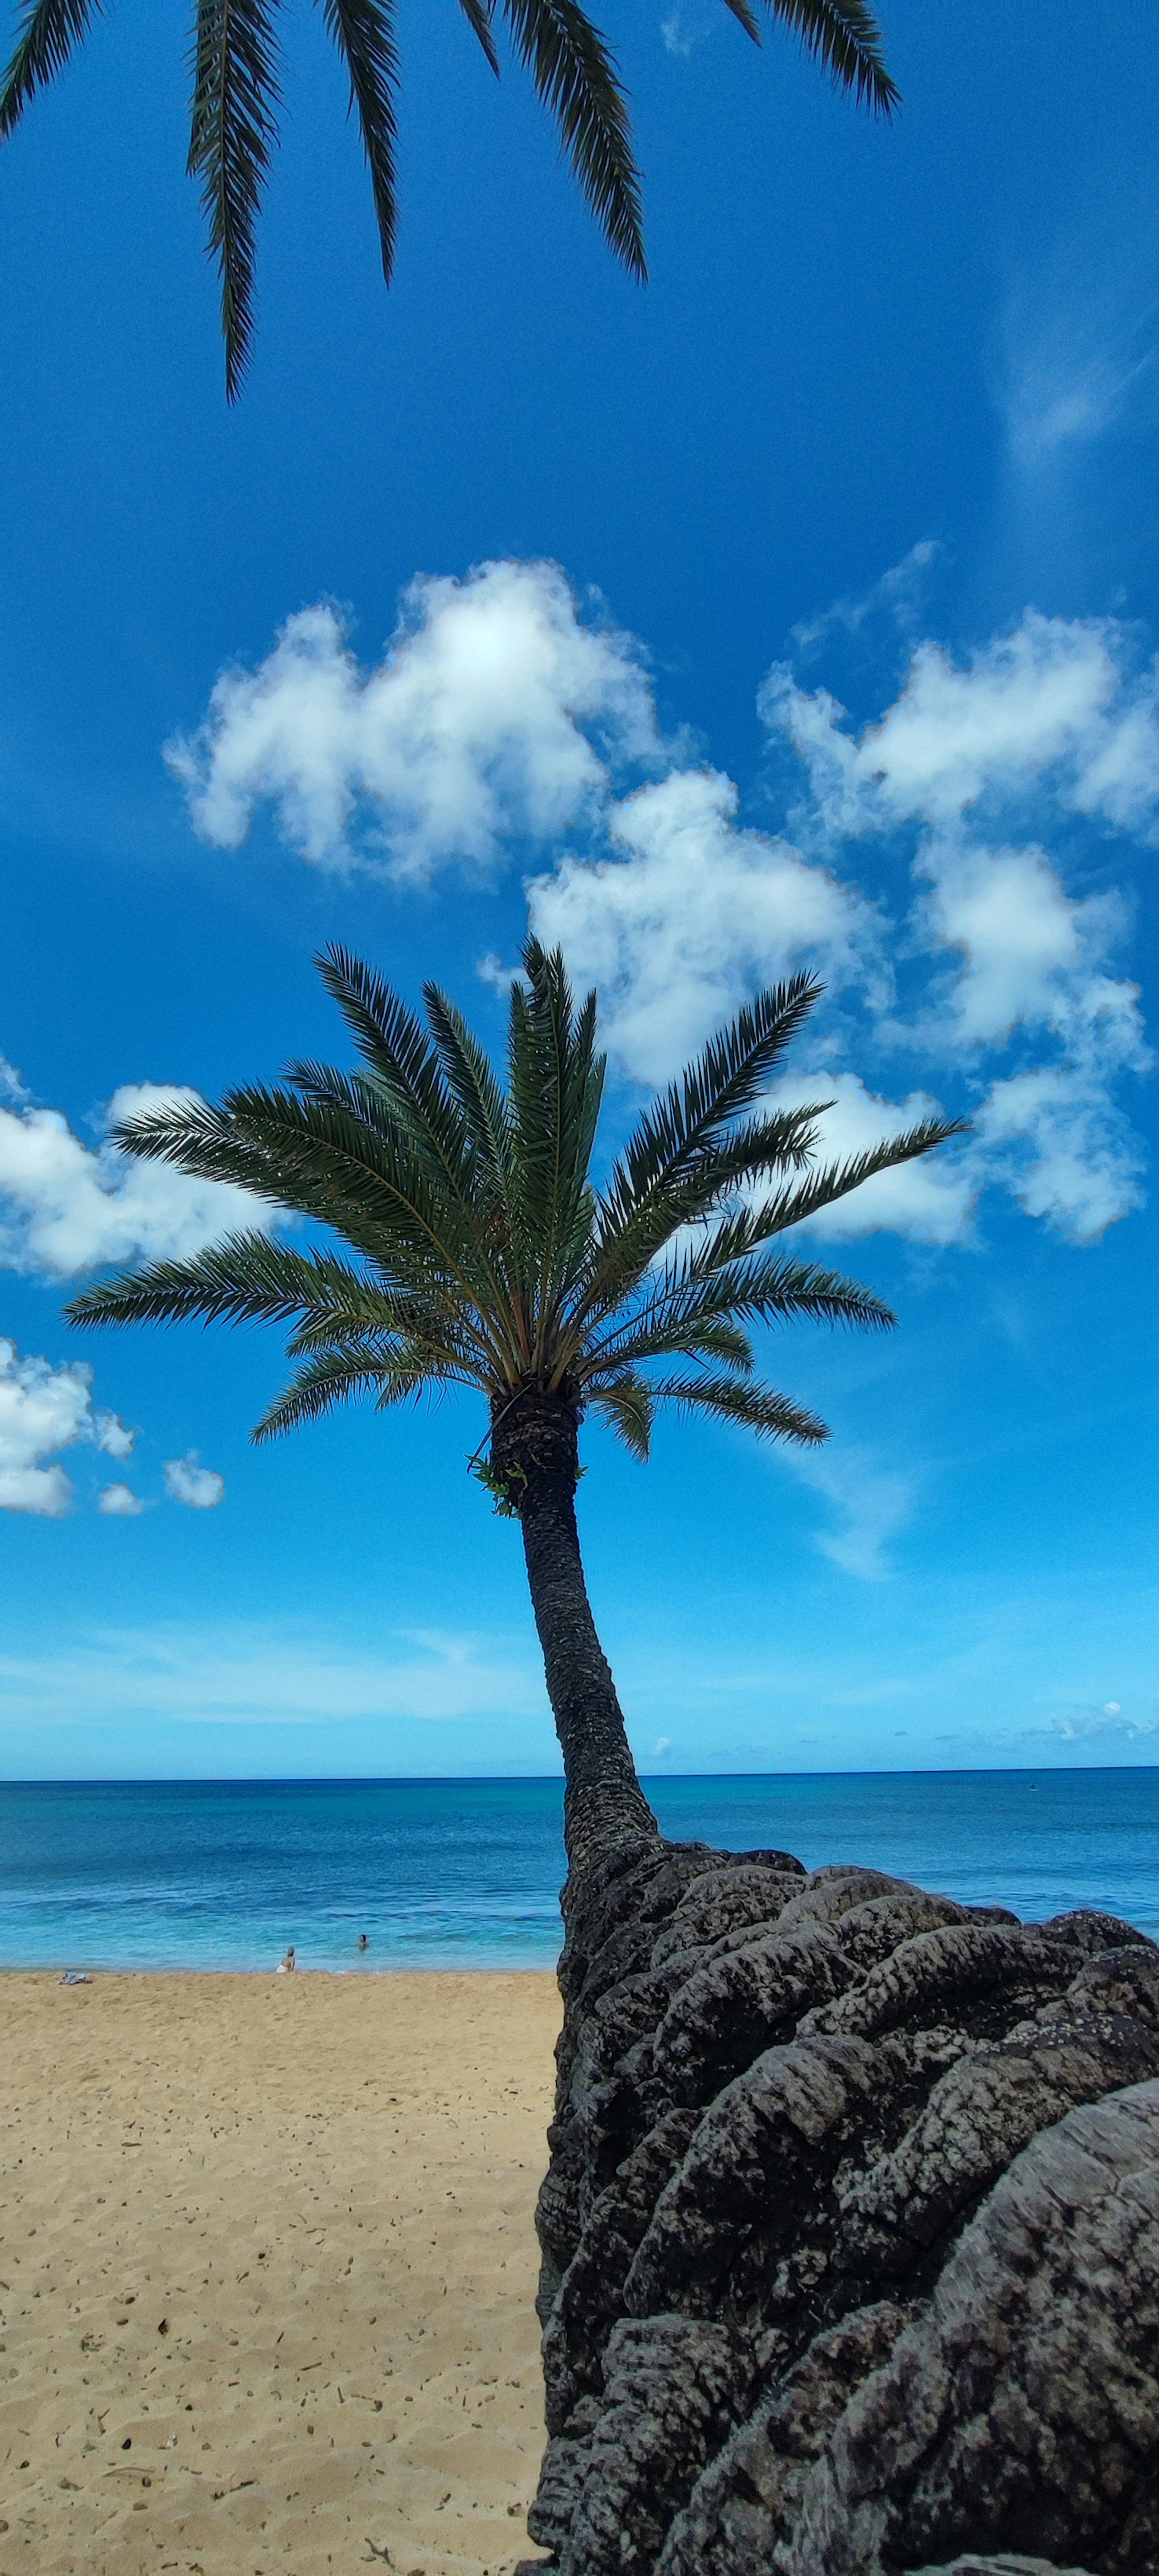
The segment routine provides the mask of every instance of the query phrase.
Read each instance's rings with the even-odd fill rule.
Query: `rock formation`
[[[969,1908],[876,1873],[840,1866],[808,1874],[791,1855],[652,1843],[616,1855],[566,1894],[557,2102],[538,2217],[548,2444],[529,2529],[561,2576],[1040,2576],[1159,2576],[1159,1950],[1125,1922],[1087,1911],[1028,1926],[1001,1908]]]

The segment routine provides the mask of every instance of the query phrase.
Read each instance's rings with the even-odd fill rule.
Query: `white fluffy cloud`
[[[168,1165],[125,1158],[106,1142],[91,1150],[79,1141],[58,1111],[30,1106],[20,1092],[11,1106],[0,1106],[0,1265],[34,1275],[64,1279],[103,1263],[184,1256],[236,1227],[270,1226],[274,1212],[242,1191],[223,1184],[190,1179]],[[107,1125],[151,1107],[197,1098],[190,1090],[150,1084],[119,1087],[108,1104]]]
[[[1147,1064],[1135,987],[1115,972],[1127,911],[1114,895],[1070,890],[1055,827],[1159,839],[1159,678],[1136,670],[1130,633],[1115,622],[1023,616],[1013,628],[956,658],[933,639],[917,644],[894,702],[858,733],[826,690],[807,690],[778,665],[759,694],[764,722],[799,755],[805,784],[789,838],[740,826],[733,782],[661,741],[640,655],[630,639],[583,620],[563,574],[551,564],[488,563],[464,580],[421,578],[409,589],[399,629],[378,669],[360,672],[333,608],[303,610],[257,670],[224,675],[197,740],[170,747],[198,829],[221,845],[238,846],[260,799],[272,801],[284,839],[317,864],[363,863],[416,879],[455,859],[484,864],[528,836],[556,846],[527,889],[533,928],[563,947],[578,981],[597,983],[612,1059],[637,1082],[662,1082],[754,986],[803,964],[818,968],[845,1015],[839,1052],[832,1008],[816,1034],[836,1095],[832,1134],[863,1144],[910,1121],[906,1100],[872,1098],[845,1059],[921,1058],[932,1090],[952,1081],[977,1109],[972,1149],[879,1184],[858,1205],[866,1219],[939,1244],[967,1233],[980,1187],[993,1181],[1074,1240],[1089,1240],[1138,1201],[1137,1156],[1117,1103],[1124,1076]],[[845,603],[796,640],[807,649],[883,608],[910,628],[934,549],[921,545],[861,603]],[[900,844],[916,880],[908,917],[892,919],[850,875],[849,845],[873,837]],[[616,773],[627,762],[652,774],[627,795]],[[893,967],[905,967],[906,1015],[898,1010]],[[850,1215],[817,1231],[861,1232]]]
[[[166,1489],[171,1499],[195,1509],[213,1509],[221,1503],[225,1490],[224,1478],[217,1472],[200,1466],[197,1451],[190,1451],[184,1458],[169,1460],[163,1465]]]
[[[166,757],[186,788],[194,824],[204,839],[231,849],[243,843],[257,801],[273,800],[285,838],[315,865],[348,866],[356,854],[348,833],[361,804],[368,827],[356,855],[404,877],[423,878],[448,861],[490,862],[506,834],[551,839],[597,806],[607,788],[607,760],[651,761],[660,749],[648,684],[628,638],[581,621],[572,592],[557,566],[501,561],[484,565],[463,581],[420,576],[405,594],[401,623],[380,666],[364,674],[346,645],[342,621],[333,606],[318,605],[290,617],[270,655],[253,671],[227,671],[214,688],[207,720],[196,738],[170,744]]]
[[[114,1482],[101,1490],[97,1502],[98,1512],[105,1516],[118,1517],[139,1517],[147,1507],[126,1483]]]
[[[918,648],[896,704],[857,738],[844,729],[841,710],[825,692],[805,693],[779,668],[761,693],[765,721],[790,735],[809,776],[812,827],[821,841],[916,826],[914,873],[921,887],[909,923],[910,938],[936,961],[926,999],[908,1028],[894,1022],[882,1035],[964,1068],[982,1095],[976,1115],[976,1172],[1006,1184],[1024,1207],[1076,1241],[1090,1241],[1139,1202],[1138,1151],[1115,1100],[1120,1077],[1148,1066],[1137,987],[1107,972],[1126,925],[1123,905],[1112,895],[1073,897],[1039,838],[993,843],[976,829],[975,814],[1006,819],[1047,805],[1152,839],[1159,809],[1159,734],[1154,673],[1129,681],[1125,637],[1113,622],[1047,620],[1028,612],[1017,628],[956,665],[933,643]],[[1016,1038],[1045,1059],[993,1075],[993,1055]]]
[[[68,1475],[58,1462],[58,1453],[80,1442],[89,1442],[119,1461],[131,1450],[134,1435],[111,1413],[95,1410],[92,1403],[92,1371],[82,1362],[54,1369],[45,1358],[21,1356],[11,1340],[0,1340],[0,1509],[47,1517],[62,1517],[71,1507],[73,1488]]]
[[[836,984],[870,972],[877,949],[877,924],[869,905],[822,866],[807,863],[787,841],[736,827],[737,789],[715,770],[676,770],[664,781],[647,785],[609,811],[607,831],[619,855],[591,864],[568,856],[554,873],[533,879],[528,890],[532,927],[547,945],[562,944],[576,979],[599,985],[604,1032],[625,1070],[642,1081],[664,1081],[753,984],[775,981],[807,960]]]
[[[847,834],[889,828],[907,819],[945,828],[975,805],[1050,790],[1064,806],[1123,828],[1152,828],[1159,794],[1159,738],[1156,671],[1135,682],[1126,676],[1127,640],[1115,621],[1048,619],[1028,609],[1018,626],[955,663],[938,642],[919,644],[897,701],[857,738],[842,730],[842,710],[826,691],[804,693],[785,666],[774,666],[759,695],[765,723],[788,734],[808,769],[816,809],[828,828]]]

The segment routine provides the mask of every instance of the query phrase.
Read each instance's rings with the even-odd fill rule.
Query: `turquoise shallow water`
[[[561,1792],[559,1781],[357,1781],[15,1784],[0,1787],[0,1966],[270,1968],[293,1940],[301,1967],[551,1967],[558,1949]],[[1032,1920],[1083,1904],[1119,1913],[1159,1937],[1159,1768],[1102,1771],[682,1778],[647,1783],[664,1831],[736,1849],[772,1844],[794,1851],[809,1867],[851,1859],[975,1902],[1002,1902]],[[363,1959],[354,1946],[362,1930],[371,1944]]]

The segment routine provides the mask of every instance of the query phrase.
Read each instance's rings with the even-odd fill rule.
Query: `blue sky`
[[[403,13],[402,227],[397,286],[381,289],[366,182],[318,12],[287,15],[284,136],[261,240],[258,354],[240,407],[226,412],[214,296],[183,161],[183,17],[123,1],[0,160],[0,814],[7,882],[0,1044],[12,1076],[0,1108],[0,1546],[6,1561],[0,1771],[8,1777],[549,1771],[555,1759],[517,1545],[463,1469],[483,1427],[467,1403],[383,1425],[356,1413],[260,1453],[246,1439],[282,1368],[276,1335],[70,1334],[61,1302],[105,1262],[206,1238],[231,1213],[194,1186],[119,1165],[103,1141],[111,1103],[143,1084],[219,1089],[338,1042],[310,957],[328,937],[359,947],[411,994],[434,972],[498,1044],[507,967],[532,916],[600,989],[614,1071],[609,1137],[754,982],[809,963],[828,995],[786,1086],[828,1084],[838,1146],[904,1122],[917,1098],[975,1118],[967,1145],[849,1208],[847,1232],[815,1240],[894,1302],[901,1330],[878,1345],[797,1331],[768,1354],[769,1373],[832,1423],[829,1449],[806,1463],[719,1430],[668,1427],[643,1471],[591,1430],[581,1512],[592,1595],[645,1770],[910,1768],[1156,1760],[1153,1080],[1147,1038],[1159,831],[1157,448],[1159,47],[1137,6],[890,5],[885,31],[906,111],[885,131],[837,100],[775,29],[760,55],[710,0],[662,0],[609,21],[634,96],[653,282],[643,293],[617,274],[514,67],[497,87],[452,6]]]

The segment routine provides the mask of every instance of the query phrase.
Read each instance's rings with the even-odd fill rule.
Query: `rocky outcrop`
[[[1087,1911],[1028,1927],[1001,1908],[972,1909],[872,1872],[839,1867],[808,1874],[790,1855],[650,1844],[616,1855],[568,1895],[557,2104],[539,2213],[548,2448],[529,2530],[568,2576],[1159,2576],[1159,1951],[1126,1923]]]

